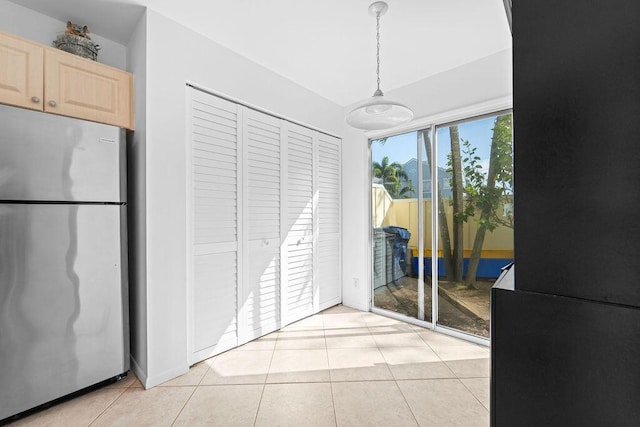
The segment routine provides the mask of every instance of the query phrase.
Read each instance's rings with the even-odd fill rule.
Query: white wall
[[[321,97],[211,41],[152,10],[147,10],[147,41],[146,184],[146,247],[147,341],[148,351],[146,387],[151,387],[187,371],[187,366],[186,215],[186,82],[191,82],[225,95],[322,130],[337,134],[343,131],[342,107]]]
[[[401,100],[413,109],[415,114],[414,120],[435,115],[478,104],[495,99],[512,96],[512,52],[510,48],[486,57],[389,92],[385,94],[396,99]]]
[[[368,281],[369,245],[369,194],[367,190],[370,186],[368,174],[369,167],[368,154],[368,139],[364,132],[350,127],[345,124],[343,143],[342,182],[343,222],[342,226],[343,234],[343,286],[342,293],[344,305],[364,311],[369,311],[370,285]],[[344,109],[345,113],[352,109]]]
[[[512,72],[511,49],[497,53],[465,65],[386,93],[388,97],[405,103],[413,109],[415,114],[414,121],[427,120],[435,116],[445,117],[456,110],[474,111],[474,106],[489,104],[494,100],[512,97]],[[345,125],[346,129],[343,133],[343,157],[349,161],[343,161],[343,182],[348,184],[343,188],[343,228],[344,232],[343,291],[343,304],[360,310],[369,310],[371,283],[370,285],[369,220],[370,210],[368,197],[370,193],[368,139],[364,132],[349,128]],[[402,132],[402,130],[386,131],[388,135]],[[350,112],[354,105],[345,108],[344,113]],[[354,278],[360,284],[355,287]],[[503,105],[504,101],[495,104]]]
[[[25,38],[51,47],[58,34],[64,33],[66,27],[66,23],[27,8],[17,5],[6,0],[0,0],[0,29]],[[98,54],[98,62],[113,66],[122,69],[126,69],[127,65],[127,47],[92,33],[90,38],[102,47]],[[91,23],[79,23],[77,24],[88,25],[91,29]]]
[[[128,209],[129,275],[130,279],[129,288],[130,303],[131,367],[142,382],[146,382],[147,362],[147,300],[146,277],[146,197],[145,193],[146,183],[146,91],[147,62],[146,57],[147,35],[146,12],[138,23],[129,41],[127,62],[131,71],[134,75],[135,119],[136,131],[128,134],[127,154],[128,158]]]

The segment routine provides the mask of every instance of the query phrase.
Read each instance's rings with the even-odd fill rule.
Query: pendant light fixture
[[[390,128],[409,121],[413,118],[413,111],[401,103],[390,100],[386,98],[380,88],[380,17],[386,13],[388,9],[388,4],[382,1],[378,1],[371,4],[368,9],[369,14],[376,17],[376,24],[377,44],[376,53],[377,63],[376,67],[377,83],[377,88],[372,98],[357,107],[348,114],[346,120],[348,124],[356,128],[367,130],[376,130]]]

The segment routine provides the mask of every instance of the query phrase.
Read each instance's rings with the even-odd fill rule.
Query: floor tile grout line
[[[235,349],[236,348],[233,348],[214,354],[204,359],[189,366],[189,370],[194,366],[200,363],[204,363],[207,365],[207,369],[200,379],[196,385],[196,387],[202,386],[202,382],[208,373],[212,368],[212,365],[214,362],[220,355],[228,353]],[[207,361],[211,360],[211,364],[207,362]]]
[[[445,363],[448,369],[452,370],[451,369],[442,358],[438,352],[429,344],[429,342],[424,339],[421,334],[418,333],[418,335],[423,342],[427,345],[440,361],[440,362]],[[453,371],[451,372],[455,374]]]
[[[462,384],[469,392],[480,404],[483,407],[488,411],[490,411],[490,410],[476,395],[464,382],[462,379],[458,378],[458,379]]]
[[[176,422],[184,410],[184,409],[188,403],[195,393],[198,387],[196,386],[195,386],[189,396],[186,400],[182,406],[180,410],[174,419],[171,424],[171,426],[174,426]]]
[[[275,385],[298,384],[322,384],[331,382],[334,383],[342,383],[365,382],[387,382],[394,381],[394,377],[386,379],[365,379],[333,380],[329,381],[325,380],[311,381],[297,381],[279,382],[267,383],[267,385]],[[448,379],[458,379],[456,378],[445,378]],[[236,384],[239,385],[247,385],[245,384]],[[202,387],[208,387],[207,385]],[[416,380],[421,380],[419,379],[413,379]]]
[[[202,376],[199,381],[196,387],[200,387],[202,384],[202,382],[208,373],[212,368],[212,366],[208,363],[205,361],[209,359],[206,359],[202,361],[199,363],[204,363],[207,365],[207,369]],[[217,357],[215,356],[211,357],[213,358]],[[191,369],[191,367],[188,368]]]
[[[334,420],[336,427],[338,426],[337,418],[337,414],[335,400],[334,392],[333,387],[333,381],[330,381],[329,385],[330,387],[332,403],[334,418]]]
[[[393,381],[396,381],[396,385],[397,385],[397,381],[396,376],[390,366],[390,365],[381,348],[378,345],[378,351],[382,357],[385,362],[385,363]],[[375,337],[374,340],[375,342]]]
[[[330,386],[332,406],[334,418],[334,422],[336,426],[338,425],[337,420],[337,415],[334,395],[333,388],[333,379],[331,366],[329,358],[329,351],[326,339],[326,329],[324,323],[324,317],[323,319],[323,334],[325,338],[325,351],[327,359],[327,365],[329,373],[329,386]]]
[[[89,426],[96,422],[100,416],[102,416],[115,402],[121,398],[130,387],[122,387],[122,392],[103,410],[94,418],[86,425]]]
[[[454,374],[456,378],[459,378],[457,373],[454,371],[446,360],[444,360],[442,361],[449,370]]]
[[[385,364],[391,375],[392,380],[396,382],[396,386],[397,384],[397,380],[396,375],[390,365],[384,353],[380,347],[378,347],[378,350],[382,357],[385,362]]]
[[[323,323],[323,332],[325,353],[327,362],[327,367],[329,374],[329,382],[332,382],[333,378],[332,377],[331,370],[331,366],[329,356],[329,351],[327,343],[326,334],[326,329],[324,325],[324,318],[322,319]],[[334,416],[335,414],[335,406],[334,408]]]
[[[263,383],[265,382],[236,383],[208,384],[198,386],[198,388],[217,388],[229,386],[241,386],[270,385],[301,384],[319,384],[332,382],[335,383],[370,382],[387,382],[396,380],[399,381],[426,381],[449,380],[459,380],[488,379],[488,377],[479,376],[477,377],[462,377],[452,376],[430,377],[410,378],[394,377],[392,373],[390,378],[378,378],[364,379],[360,378],[352,379],[311,380],[299,381],[280,381]],[[178,386],[165,387],[165,388],[196,387],[192,385],[184,385]],[[340,368],[344,370],[349,368]]]
[[[209,359],[213,359],[217,356],[213,356],[206,359],[196,363],[196,364],[200,363],[204,363],[208,366],[206,370],[198,382],[194,387],[194,389],[180,410],[178,414],[174,420],[171,425],[173,426],[180,416],[186,406],[200,386],[202,382],[211,368],[211,366],[205,361]],[[189,371],[194,365],[189,366]],[[178,385],[173,387],[179,387]],[[167,387],[172,387],[171,385]]]
[[[280,337],[280,329],[273,332],[277,332],[276,339],[274,343],[273,347],[271,351],[271,356],[267,370],[264,380],[262,384],[262,389],[253,422],[253,426],[255,427],[262,402],[268,379],[271,369],[271,367],[277,346],[277,343]]]
[[[416,415],[413,410],[399,384],[397,379],[393,379],[396,386],[400,392],[406,405],[413,417],[416,424],[416,426],[420,426],[420,424],[418,420]]]
[[[260,411],[260,406],[261,408],[262,401],[266,387],[266,377],[265,379],[265,383],[262,384],[262,388],[259,401],[256,409],[252,425],[255,427],[255,426],[257,422],[257,418]]]

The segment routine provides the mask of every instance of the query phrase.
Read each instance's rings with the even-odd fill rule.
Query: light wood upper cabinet
[[[0,103],[114,125],[133,130],[134,126],[133,113],[133,74],[106,65],[46,46],[0,31]]]
[[[21,107],[39,110],[43,110],[43,57],[44,47],[40,45],[0,31],[0,102]]]
[[[45,51],[45,96],[44,111],[99,122],[112,124],[129,129],[133,128],[131,97],[132,89],[132,77],[130,73],[48,47]]]

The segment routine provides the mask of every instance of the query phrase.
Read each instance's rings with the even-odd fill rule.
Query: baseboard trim
[[[130,368],[140,381],[142,385],[146,388],[147,377],[146,374],[139,365],[135,359],[131,354],[130,356]]]
[[[146,380],[144,384],[145,389],[149,389],[182,375],[189,371],[189,366],[185,366],[168,370],[157,375],[151,376],[146,377]]]
[[[365,312],[369,312],[370,311],[370,307],[367,304],[363,305],[357,304],[353,304],[348,302],[344,302],[343,300],[342,304],[343,306],[355,309],[361,311]]]

